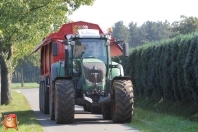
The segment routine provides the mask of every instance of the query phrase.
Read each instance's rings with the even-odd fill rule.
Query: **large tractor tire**
[[[102,107],[102,111],[103,119],[106,120],[111,120],[112,119],[111,114],[111,106],[109,105],[103,105]]]
[[[113,97],[115,100],[115,104],[112,105],[111,110],[112,119],[114,123],[130,123],[132,119],[133,108],[134,106],[134,101],[133,88],[131,80],[115,80],[113,83],[114,97]]]
[[[41,84],[41,98],[40,96],[41,100],[41,112],[45,114],[49,114],[49,90],[46,85],[45,81],[42,81]]]
[[[84,111],[91,112],[91,104],[88,102],[87,101],[83,107]]]
[[[54,86],[54,82],[53,84],[51,80],[50,84],[49,95],[49,112],[50,118],[51,120],[55,120],[55,114],[54,101],[54,96],[55,92],[54,88],[55,90]]]
[[[91,112],[91,104],[87,102],[86,103],[87,112]]]
[[[56,80],[55,83],[55,120],[57,124],[61,124],[72,123],[74,119],[75,105],[75,92],[73,82],[72,80],[65,80],[61,79],[63,80]]]

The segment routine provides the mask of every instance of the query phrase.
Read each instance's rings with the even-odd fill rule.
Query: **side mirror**
[[[128,43],[124,43],[123,46],[123,55],[125,56],[129,56],[129,44]]]
[[[58,56],[58,43],[52,43],[52,52],[53,56]]]

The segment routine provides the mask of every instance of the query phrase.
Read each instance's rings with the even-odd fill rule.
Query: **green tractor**
[[[133,87],[130,76],[124,76],[124,73],[122,65],[118,63],[112,61],[111,56],[110,50],[110,46],[113,40],[110,35],[106,34],[99,34],[98,30],[90,29],[79,29],[77,34],[66,35],[63,43],[65,46],[65,60],[54,63],[51,66],[51,73],[49,95],[49,112],[51,120],[55,120],[57,124],[72,123],[74,119],[75,109],[75,105],[83,106],[84,110],[90,112],[94,114],[102,114],[104,120],[110,120],[112,119],[114,123],[126,123],[131,122],[133,113],[134,103]],[[123,55],[128,56],[128,50],[129,48],[127,43],[122,43]],[[58,44],[53,43],[53,49],[52,53],[55,57],[58,53]],[[112,43],[119,45],[116,41]]]

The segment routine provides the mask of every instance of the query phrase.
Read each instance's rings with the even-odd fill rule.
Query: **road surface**
[[[102,115],[98,114],[92,114],[88,112],[84,112],[82,107],[80,106],[75,106],[75,116],[74,123],[72,124],[67,124],[59,125],[61,124],[56,124],[55,121],[50,120],[49,116],[48,114],[44,114],[39,111],[39,90],[38,88],[35,88],[31,89],[21,89],[17,90],[20,91],[26,98],[31,108],[34,112],[38,121],[39,121],[43,128],[44,132],[56,132],[54,131],[61,132],[140,132],[124,124],[115,124],[110,120],[103,120]]]

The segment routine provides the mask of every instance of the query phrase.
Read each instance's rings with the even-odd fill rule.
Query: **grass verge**
[[[42,128],[39,123],[36,119],[34,114],[32,110],[31,110],[27,101],[23,95],[22,94],[15,91],[12,91],[12,97],[13,99],[11,104],[7,105],[2,105],[0,109],[1,112],[3,116],[0,122],[4,119],[4,115],[12,114],[16,114],[17,116],[17,120],[19,121],[18,130],[20,132],[43,132]],[[0,126],[0,131],[3,132],[15,132],[16,130],[12,128],[5,130],[3,125],[1,123]]]
[[[132,122],[128,125],[139,130],[143,132],[197,132],[198,130],[198,104],[196,103],[182,102],[173,103],[173,102],[154,99],[150,99],[136,98],[135,103],[135,108],[133,117]]]
[[[39,84],[37,83],[24,83],[24,85],[25,86],[21,87],[21,83],[12,83],[11,86],[12,89],[27,88],[39,88]]]

